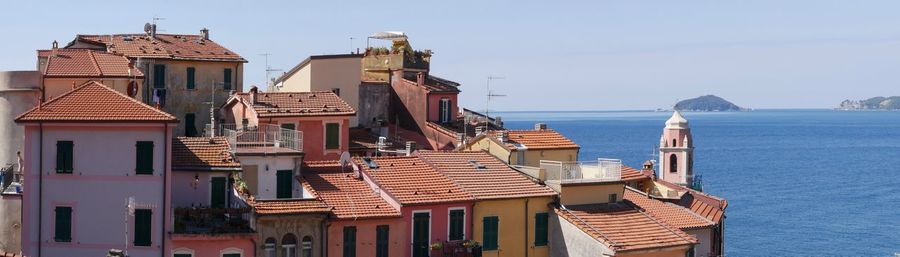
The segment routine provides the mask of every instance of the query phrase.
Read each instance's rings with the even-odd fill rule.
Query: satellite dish
[[[152,28],[152,25],[149,23],[145,23],[144,27],[144,31],[147,33],[149,33]]]
[[[343,172],[344,167],[351,163],[351,157],[349,153],[350,152],[345,151],[341,153],[339,161]]]
[[[134,197],[129,197],[127,201],[127,207],[128,213],[130,216],[134,216],[135,214],[136,204],[135,206],[135,201]]]

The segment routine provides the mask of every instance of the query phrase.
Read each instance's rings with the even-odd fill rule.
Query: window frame
[[[187,255],[191,257],[194,257],[195,255],[195,251],[191,249],[187,248],[177,248],[179,249],[174,249],[172,252],[172,256],[175,257],[177,256],[175,255]]]
[[[264,246],[263,250],[264,256],[269,257],[275,257],[277,254],[277,246],[278,242],[275,238],[269,237],[264,242],[263,246]],[[268,242],[270,238],[272,242]],[[271,255],[268,254],[271,253]]]
[[[67,205],[59,205],[54,208],[53,238],[53,242],[58,243],[72,243],[74,238],[73,234],[74,228],[74,207]],[[68,232],[68,238],[59,238],[60,227],[59,221],[60,209],[68,209]]]
[[[292,170],[276,170],[276,199],[289,199],[293,198],[294,186],[294,171]],[[288,179],[290,182],[290,186],[288,191],[290,195],[286,197],[280,197],[283,195],[279,194],[280,190],[279,191],[280,186],[279,173],[283,174],[287,173],[289,174]]]
[[[186,90],[195,90],[196,88],[196,68],[194,67],[187,67],[186,70],[186,82],[185,86]]]
[[[438,122],[441,123],[449,123],[451,119],[452,107],[452,100],[448,97],[442,97],[444,98],[440,98],[439,102],[438,111]]]
[[[56,153],[56,174],[73,174],[74,168],[74,141],[70,140],[58,140],[56,146],[57,146]],[[65,148],[68,152],[63,152]],[[60,160],[62,155],[64,159]]]
[[[289,233],[282,236],[281,245],[281,247],[283,251],[283,256],[280,257],[296,257],[298,248],[298,244],[296,235],[292,233]],[[285,239],[288,235],[292,236],[294,240],[293,244],[287,244],[285,243]]]
[[[313,241],[312,237],[308,236],[305,236],[301,239],[300,244],[301,244],[299,250],[301,257],[312,257],[314,248],[313,245]],[[309,251],[307,255],[307,250]],[[309,239],[308,241],[306,240]]]
[[[447,227],[448,225],[447,234],[447,240],[450,241],[465,240],[466,236],[466,229],[465,231],[466,223],[466,219],[467,213],[465,207],[453,207],[449,208],[447,214],[448,218]],[[459,239],[452,239],[452,224],[453,220],[452,213],[455,211],[462,211],[461,230],[461,234]]]
[[[223,71],[223,90],[231,90],[234,88],[232,84],[233,82],[232,78],[233,74],[233,70],[230,68],[224,68]]]
[[[376,225],[376,232],[375,257],[390,257],[390,225]],[[384,231],[384,243],[381,239],[382,231]],[[382,249],[382,245],[384,246]]]
[[[154,171],[153,167],[154,165],[154,150],[155,146],[154,141],[137,141],[135,145],[136,156],[135,163],[135,175],[153,175]],[[141,146],[148,147],[149,145],[149,152],[143,152],[145,154],[149,156],[141,156],[142,152]],[[149,158],[149,160],[145,160],[147,167],[142,167],[142,158]],[[148,151],[145,148],[143,151]],[[148,168],[144,170],[143,168]]]
[[[323,124],[323,148],[325,152],[334,151],[339,151],[342,147],[342,133],[343,122],[337,121],[324,121]],[[336,145],[334,148],[330,148],[329,141],[329,135],[328,130],[330,125],[336,125],[337,129],[335,137],[336,137]]]
[[[549,212],[539,212],[535,213],[534,234],[535,232],[533,244],[535,247],[546,246],[549,244]],[[543,223],[543,233],[539,234],[540,223],[538,223],[542,221]],[[541,235],[540,239],[538,235]]]
[[[483,243],[482,241],[483,250],[488,251],[494,251],[499,250],[499,216],[485,216],[482,223],[483,237]],[[493,233],[493,245],[488,245],[488,239],[490,235],[488,224],[490,220],[494,220],[492,225],[494,230]]]
[[[358,230],[356,226],[344,226],[342,232],[342,245],[341,250],[342,248],[341,255],[343,257],[357,257]],[[352,244],[348,244],[348,232],[352,232]],[[353,251],[348,252],[348,249]]]
[[[132,240],[132,245],[136,247],[152,247],[153,243],[152,235],[153,235],[153,209],[135,209],[135,213],[133,221]],[[140,223],[138,219],[139,213],[143,213],[146,212],[148,216],[147,232],[146,239],[146,246],[143,241],[139,242],[139,234],[138,227]]]

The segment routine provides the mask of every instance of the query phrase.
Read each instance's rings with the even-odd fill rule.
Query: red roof
[[[681,192],[685,192],[681,197],[679,205],[683,206],[700,215],[718,224],[724,216],[728,204],[726,200],[721,198],[710,195],[706,193],[697,191],[683,186],[661,180],[656,180],[656,182]]]
[[[216,61],[247,62],[241,56],[211,40],[205,39],[198,35],[188,35],[158,34],[153,38],[146,34],[118,34],[114,35],[78,35],[75,40],[94,44],[105,45],[109,53],[120,54],[133,58],[137,57],[163,59],[198,60]],[[69,48],[75,43],[69,43]]]
[[[254,111],[261,117],[293,117],[316,116],[348,116],[355,115],[356,111],[342,99],[332,92],[326,91],[320,91],[316,92],[288,92],[266,93],[258,93],[256,103],[251,105],[252,102],[250,93],[239,93],[229,101],[229,105],[234,101],[239,100],[246,105],[251,106]]]
[[[650,175],[647,173],[625,165],[622,165],[621,175],[621,179],[624,181],[630,181],[647,180],[651,179]]]
[[[681,206],[671,203],[665,202],[649,197],[648,195],[630,187],[626,187],[623,198],[633,203],[654,217],[680,229],[689,229],[710,227],[717,224]]]
[[[38,50],[38,57],[48,57],[46,67],[42,74],[46,77],[90,77],[95,78],[118,77],[129,78],[127,77],[143,78],[144,74],[138,68],[129,68],[130,61],[124,56],[112,54],[100,51],[85,49],[57,49],[57,54],[51,57],[52,50]],[[129,70],[131,70],[131,74],[129,76]]]
[[[601,242],[614,251],[619,252],[655,249],[672,247],[687,246],[699,243],[696,238],[643,212],[631,203],[625,202],[616,203],[568,206],[568,209],[554,208],[557,214],[589,235]]]
[[[404,156],[400,157],[388,157],[370,158],[371,162],[375,164],[378,168],[371,168],[365,160],[355,157],[354,162],[367,174],[373,178],[374,182],[403,205],[411,205],[458,202],[475,200],[472,196],[435,169],[416,156]]]
[[[304,162],[303,177],[317,196],[329,206],[333,208],[332,212],[339,219],[371,218],[388,217],[399,217],[401,213],[382,198],[364,181],[356,178],[353,174],[352,167],[346,167],[344,171],[338,162],[330,162]]]
[[[232,170],[241,166],[233,157],[230,152],[230,146],[227,140],[223,137],[176,137],[172,142],[172,165],[174,170],[214,170],[219,169]]]
[[[549,188],[538,184],[519,172],[514,170],[498,159],[484,152],[456,152],[418,151],[417,155],[433,166],[433,167],[447,176],[457,184],[478,199],[497,199],[554,196],[555,192]]]
[[[544,130],[508,130],[507,140],[504,145],[510,150],[516,150],[519,146],[523,146],[530,150],[545,150],[568,149],[580,149],[580,146],[561,134],[553,130],[546,129]],[[492,140],[499,143],[498,136],[499,131],[490,131],[481,135],[477,138],[470,141],[473,143],[483,137],[488,137]]]
[[[178,119],[167,113],[140,102],[98,82],[91,81],[40,105],[16,118],[16,122],[160,122],[177,123]]]
[[[421,86],[426,90],[430,92],[438,92],[459,93],[460,91],[458,88],[459,84],[455,82],[445,79],[434,76],[429,75],[425,75],[424,82]],[[417,86],[417,72],[404,72],[402,81],[408,84],[412,85]]]
[[[317,199],[280,199],[278,200],[249,200],[248,204],[254,208],[257,214],[262,215],[298,214],[330,213],[331,209],[325,203]]]

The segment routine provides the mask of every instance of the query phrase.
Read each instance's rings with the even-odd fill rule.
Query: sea
[[[748,112],[689,112],[683,114],[689,121],[695,146],[694,173],[702,175],[704,191],[727,199],[725,254],[732,256],[900,256],[900,111],[842,111],[822,110],[756,110]],[[632,167],[640,167],[644,161],[652,158],[666,120],[671,116],[671,112],[641,111],[582,111],[578,112],[509,112],[491,113],[501,116],[507,128],[531,129],[535,123],[541,122],[569,137],[581,146],[579,160],[593,160],[597,158],[615,158]]]

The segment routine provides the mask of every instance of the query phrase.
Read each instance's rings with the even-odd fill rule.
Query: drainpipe
[[[320,241],[321,247],[320,247],[322,254],[321,256],[326,257],[328,252],[327,249],[327,229],[330,224],[326,224],[326,220],[322,219],[324,220],[320,223],[321,230],[320,228]]]
[[[525,228],[524,239],[525,257],[528,257],[529,246],[528,235],[529,215],[528,208],[529,198],[525,198],[524,217],[525,215],[524,222]]]
[[[161,241],[162,249],[161,253],[161,257],[166,257],[166,246],[165,242],[166,231],[168,227],[167,218],[169,214],[169,208],[167,204],[168,195],[167,188],[168,183],[166,174],[170,166],[168,163],[168,140],[169,136],[168,131],[169,123],[163,123],[164,133],[163,143],[164,145],[164,152],[163,159],[164,167],[162,171],[163,173],[163,226],[163,237]]]
[[[43,217],[42,198],[43,186],[42,182],[43,174],[43,129],[43,123],[39,123],[39,178],[38,186],[39,188],[38,196],[39,198],[38,205],[39,209],[38,214],[38,250],[37,252],[39,257],[41,256],[42,242],[42,215]]]

